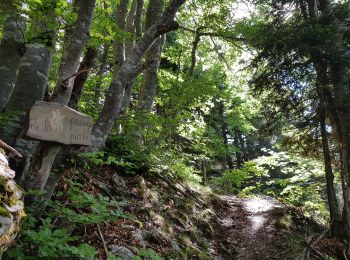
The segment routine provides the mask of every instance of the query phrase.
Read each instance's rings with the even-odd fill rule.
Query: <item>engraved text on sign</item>
[[[30,110],[29,119],[29,126],[27,134],[29,136],[36,139],[49,141],[53,141],[65,144],[70,144],[91,145],[91,135],[93,124],[92,118],[68,107],[60,104],[55,103],[38,101],[34,105]]]

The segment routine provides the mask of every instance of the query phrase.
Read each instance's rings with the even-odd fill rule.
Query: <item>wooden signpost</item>
[[[63,105],[55,103],[38,101],[31,108],[29,116],[29,125],[27,135],[28,136],[36,139],[57,142],[65,144],[91,145],[91,134],[93,125],[93,121],[91,117]]]

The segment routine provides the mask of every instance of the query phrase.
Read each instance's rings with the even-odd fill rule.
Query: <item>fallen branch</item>
[[[298,258],[301,259],[310,259],[310,250],[314,252],[316,255],[322,259],[325,259],[325,256],[315,248],[319,242],[323,239],[330,230],[329,228],[326,229],[312,242],[309,241],[313,238],[304,240],[307,246],[303,251],[302,255]]]
[[[16,157],[23,158],[23,157],[17,150],[12,147],[8,145],[2,140],[0,138],[0,148],[1,148],[8,152]]]
[[[95,224],[97,225],[98,232],[100,236],[104,249],[105,253],[106,253],[106,257],[108,257],[108,252],[109,254],[106,243],[100,228],[99,224]]]

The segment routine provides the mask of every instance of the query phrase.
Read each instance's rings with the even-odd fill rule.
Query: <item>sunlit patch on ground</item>
[[[270,210],[276,207],[278,207],[279,206],[266,199],[257,198],[253,198],[250,200],[245,201],[244,206],[245,210],[251,213],[256,213],[265,212]]]
[[[261,198],[253,198],[244,202],[244,208],[248,213],[252,213],[253,215],[248,217],[251,223],[251,234],[255,234],[259,229],[263,228],[267,221],[267,217],[262,214],[259,213],[262,213],[267,212],[275,208],[279,207],[279,205],[275,204],[273,201]]]
[[[254,233],[259,230],[259,229],[263,227],[267,220],[266,217],[259,215],[255,216],[253,216],[249,217],[251,222],[251,229],[252,233]]]

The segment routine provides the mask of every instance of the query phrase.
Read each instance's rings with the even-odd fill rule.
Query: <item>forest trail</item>
[[[288,226],[284,226],[283,222],[288,218],[285,207],[272,199],[267,197],[261,197],[246,199],[238,198],[235,196],[220,196],[220,198],[227,206],[225,210],[221,212],[222,218],[220,222],[221,228],[218,236],[221,237],[216,245],[221,248],[226,247],[228,253],[226,256],[221,254],[214,259],[288,259],[288,253],[289,249],[288,245],[291,238],[288,230]]]
[[[134,176],[113,174],[113,170],[105,167],[103,172],[100,168],[94,175],[86,174],[88,181],[83,184],[83,189],[95,194],[104,193],[112,199],[122,198],[127,202],[121,208],[123,212],[132,215],[137,221],[123,217],[119,220],[109,223],[100,223],[100,229],[107,247],[117,256],[123,259],[129,259],[128,256],[135,254],[134,248],[144,248],[152,249],[164,259],[199,259],[228,260],[243,259],[247,260],[264,259],[295,259],[300,256],[307,245],[303,241],[311,235],[319,235],[322,231],[322,226],[301,214],[296,209],[280,203],[272,198],[265,196],[259,196],[251,198],[240,198],[234,195],[219,195],[212,192],[200,192],[183,183],[177,182],[170,182],[167,178],[156,175]],[[85,228],[77,228],[77,235],[82,237],[82,242],[91,244],[99,250],[99,260],[106,259],[99,232],[95,224],[89,227],[90,232],[85,232]],[[324,252],[325,244],[319,243],[318,251]],[[63,192],[66,183],[62,182],[60,186]],[[330,256],[336,252],[325,252]],[[115,248],[122,249],[119,253]]]

